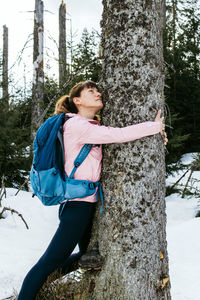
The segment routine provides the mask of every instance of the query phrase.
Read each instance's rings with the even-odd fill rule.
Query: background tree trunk
[[[61,88],[63,84],[66,79],[66,5],[62,0],[62,2],[59,9],[59,85]]]
[[[6,108],[7,110],[9,106],[8,95],[8,29],[6,25],[4,25],[3,28],[3,96],[5,103]]]
[[[97,211],[90,248],[98,239],[100,252],[104,259],[104,265],[101,271],[87,271],[79,285],[79,299],[106,300],[110,299],[131,300],[170,300],[170,286],[168,268],[168,259],[166,237],[165,182],[165,162],[164,145],[161,134],[153,135],[130,143],[108,145],[104,146],[104,153],[102,177],[104,197],[104,212],[101,214]],[[103,112],[103,124],[115,127],[122,127],[136,123],[154,119],[159,108],[164,109],[164,76],[162,34],[163,22],[163,4],[162,0],[148,1],[119,0],[119,1],[103,0],[104,9],[102,23],[102,42],[104,61],[102,75],[103,96],[105,105]]]
[[[43,1],[39,0],[35,0],[34,24],[34,41],[33,64],[33,75],[32,98],[32,137],[34,137],[36,130],[39,128],[43,121],[43,119],[41,119],[41,115],[43,110],[43,105],[44,85],[44,81],[43,58],[43,34],[44,30],[43,21]]]
[[[163,0],[163,28],[165,28],[166,24],[166,0]]]

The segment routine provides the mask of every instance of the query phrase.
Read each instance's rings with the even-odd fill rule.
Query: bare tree
[[[166,234],[165,189],[165,160],[164,145],[161,135],[159,134],[128,143],[108,145],[104,146],[103,172],[102,177],[104,197],[104,212],[100,215],[98,208],[89,249],[98,241],[100,253],[104,260],[104,265],[100,271],[85,271],[83,278],[76,287],[75,294],[79,299],[96,300],[114,299],[125,300],[170,300],[170,288]],[[103,0],[104,9],[101,23],[102,29],[102,45],[104,60],[101,80],[105,102],[105,107],[103,111],[103,124],[115,127],[121,127],[136,123],[154,119],[159,108],[164,109],[164,74],[162,37],[163,21],[163,0],[147,1],[118,0],[120,1]]]
[[[41,0],[35,0],[34,24],[34,35],[33,68],[33,75],[32,98],[32,136],[34,137],[36,131],[42,123],[43,120],[41,120],[40,116],[42,113],[43,109],[42,104],[43,104],[44,82],[43,58],[43,34],[44,30],[43,25],[43,1]],[[40,122],[37,121],[40,120]]]
[[[3,98],[5,99],[7,108],[8,108],[8,29],[6,25],[4,25],[3,28]]]
[[[62,2],[59,9],[59,86],[61,87],[64,82],[64,80],[66,77],[66,5],[62,0]]]

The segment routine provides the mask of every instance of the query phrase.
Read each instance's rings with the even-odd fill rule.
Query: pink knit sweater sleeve
[[[81,118],[73,118],[67,122],[70,129],[72,135],[77,138],[78,142],[82,144],[88,143],[89,144],[101,144],[118,143],[122,143],[135,140],[143,137],[153,135],[159,133],[161,129],[161,122],[145,122],[121,128],[117,128],[108,126],[100,126],[96,124],[91,124],[87,119]]]

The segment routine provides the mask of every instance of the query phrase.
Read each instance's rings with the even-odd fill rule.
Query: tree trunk
[[[101,215],[98,208],[96,215],[90,247],[98,240],[100,253],[104,259],[104,264],[101,271],[86,271],[73,299],[102,300],[170,300],[170,288],[166,234],[165,187],[165,162],[164,145],[162,135],[158,134],[129,143],[108,145],[104,146],[104,153],[102,178],[104,198],[104,211]],[[163,4],[161,0],[149,1],[118,0],[120,1],[103,0],[104,7],[102,24],[102,42],[104,61],[102,73],[102,83],[104,103],[103,118],[103,124],[115,127],[122,127],[136,123],[154,119],[159,108],[164,109],[164,75],[162,38],[163,20]]]
[[[173,100],[175,104],[177,100],[176,97],[177,93],[176,82],[177,75],[176,70],[177,67],[176,62],[177,50],[176,52],[177,46],[177,37],[176,39],[177,33],[177,16],[178,4],[177,0],[172,0],[172,47],[173,65]]]
[[[163,0],[163,28],[165,28],[166,24],[166,0]]]
[[[3,28],[3,97],[5,101],[6,108],[7,110],[9,105],[8,98],[8,29],[6,25],[4,25]]]
[[[61,88],[63,84],[66,79],[66,5],[62,0],[59,11],[59,85]]]
[[[32,137],[34,137],[36,130],[39,128],[43,121],[43,119],[41,119],[41,115],[43,110],[42,106],[43,106],[44,83],[43,58],[43,30],[44,32],[43,23],[43,1],[39,0],[35,0],[34,24],[34,41],[33,64],[33,75],[32,98]]]

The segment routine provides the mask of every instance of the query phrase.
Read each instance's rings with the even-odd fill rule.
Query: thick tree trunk
[[[66,5],[63,1],[60,6],[59,13],[59,85],[61,88],[63,84],[66,79]]]
[[[115,299],[124,300],[170,300],[170,286],[168,268],[168,259],[166,237],[165,182],[165,162],[164,145],[161,134],[153,135],[130,143],[109,145],[104,146],[104,153],[102,177],[104,197],[104,211],[101,215],[97,210],[90,247],[98,240],[100,253],[104,259],[104,264],[101,271],[87,271],[79,285],[79,292],[77,291],[74,299],[111,300]],[[102,24],[102,42],[104,61],[102,75],[102,84],[104,96],[103,124],[115,127],[121,127],[136,123],[154,119],[159,108],[163,110],[164,102],[164,77],[162,36],[163,20],[163,4],[161,0],[149,1],[141,0],[137,1],[129,0],[123,1],[103,0],[104,7]]]
[[[8,103],[8,29],[6,25],[4,25],[3,28],[3,97],[5,101],[6,108],[8,109],[9,104]]]
[[[32,136],[34,137],[36,130],[39,128],[43,121],[41,118],[41,116],[43,109],[42,105],[43,105],[44,83],[43,57],[43,30],[44,32],[43,23],[43,1],[39,0],[35,0],[34,24],[34,41],[33,64],[33,75],[32,98]]]

